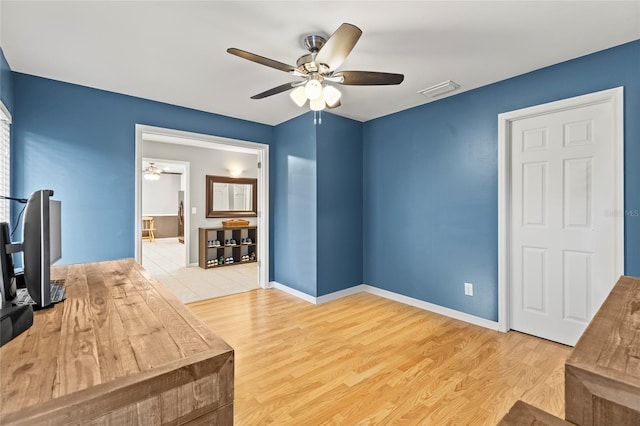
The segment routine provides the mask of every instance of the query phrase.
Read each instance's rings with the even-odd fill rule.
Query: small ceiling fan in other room
[[[227,52],[242,58],[276,69],[286,72],[301,79],[289,82],[252,96],[251,99],[260,99],[291,90],[290,96],[295,103],[301,107],[309,100],[310,109],[314,111],[320,111],[326,108],[336,108],[341,105],[341,93],[333,84],[364,86],[385,85],[398,85],[404,80],[404,75],[392,73],[367,71],[341,71],[337,70],[352,50],[362,34],[361,30],[353,24],[344,23],[327,39],[318,35],[310,35],[304,38],[303,42],[309,52],[297,59],[296,67],[236,48],[228,48]]]

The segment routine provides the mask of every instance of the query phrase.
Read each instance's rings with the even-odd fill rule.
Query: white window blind
[[[5,106],[0,101],[0,195],[10,196],[10,129],[11,117]],[[9,222],[10,214],[10,204],[9,200],[0,200],[0,222]]]

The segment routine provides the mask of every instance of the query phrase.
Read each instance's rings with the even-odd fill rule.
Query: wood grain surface
[[[621,277],[579,340],[567,362],[565,374],[566,385],[566,419],[580,425],[640,425],[640,278]]]
[[[277,290],[257,290],[191,304],[190,308],[235,349],[236,367],[234,418],[236,425],[360,425],[404,424],[411,425],[496,425],[518,398],[563,419],[564,363],[572,348],[515,332],[499,333],[369,294],[360,293],[320,305],[312,305]]]
[[[498,426],[571,426],[573,424],[554,416],[528,404],[521,401],[517,401],[502,420],[498,424]]]
[[[33,327],[0,349],[0,379],[1,389],[0,424],[132,424],[180,424],[198,419],[224,407],[227,418],[233,410],[233,392],[234,356],[232,348],[215,334],[172,295],[155,281],[132,259],[73,265],[54,268],[54,279],[64,279],[67,300],[52,307],[35,313]]]

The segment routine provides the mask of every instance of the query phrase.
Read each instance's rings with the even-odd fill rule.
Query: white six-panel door
[[[510,300],[510,328],[573,346],[606,297],[619,276],[618,241],[616,217],[619,213],[616,187],[617,177],[614,108],[609,101],[538,115],[513,121],[510,126],[511,174],[511,189]]]

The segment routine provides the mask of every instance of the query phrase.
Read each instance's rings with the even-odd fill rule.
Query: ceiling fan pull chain
[[[321,111],[314,111],[314,125],[321,125],[322,123]]]

